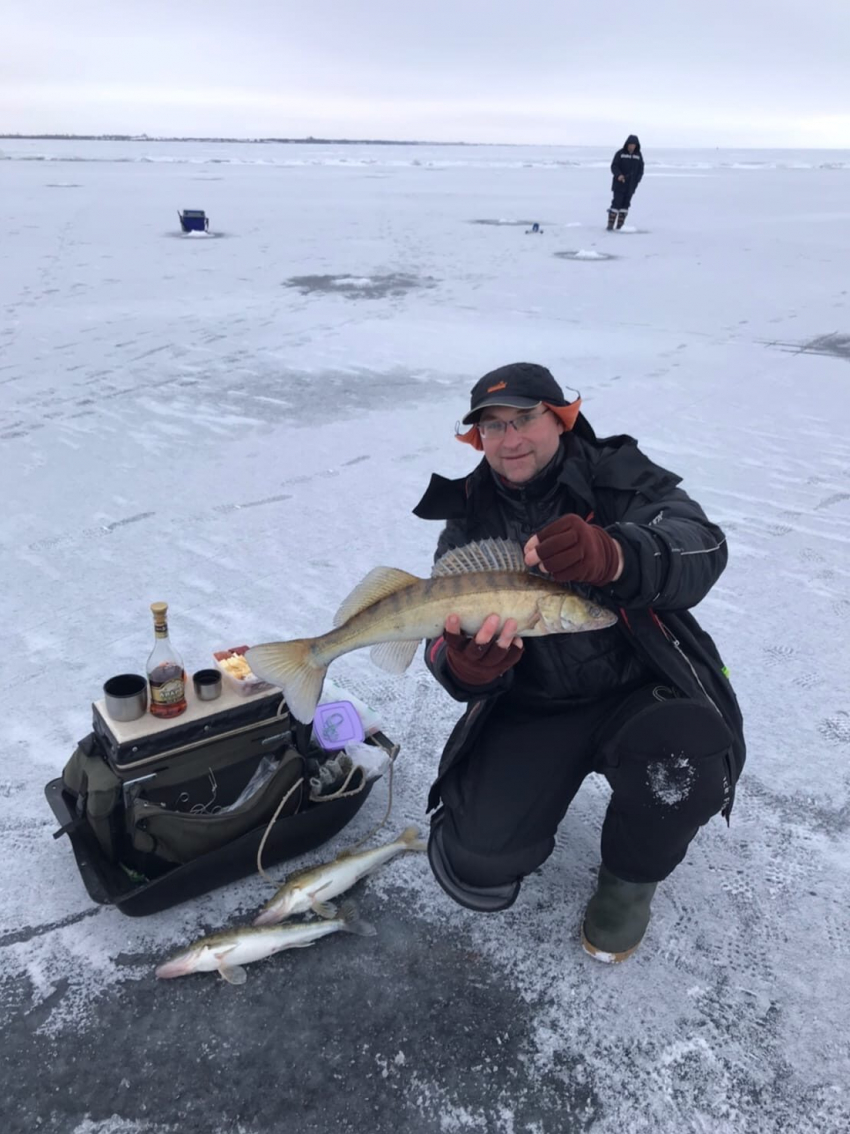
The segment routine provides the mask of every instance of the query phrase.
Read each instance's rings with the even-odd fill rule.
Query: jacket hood
[[[638,136],[634,134],[630,134],[627,138],[623,148],[625,149],[629,144],[635,144],[636,148],[639,153],[640,149],[640,141]]]

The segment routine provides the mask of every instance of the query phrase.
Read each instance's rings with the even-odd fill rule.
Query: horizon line
[[[311,135],[300,137],[255,136],[177,135],[149,135],[144,133],[130,134],[112,132],[102,133],[87,133],[45,132],[35,133],[0,133],[0,140],[70,140],[148,142],[177,142],[235,144],[311,144],[429,146],[491,146],[555,148],[559,147],[580,148],[604,148],[604,143],[544,142],[525,142],[443,141],[415,139],[355,138],[318,137]],[[729,144],[714,144],[698,146],[677,144],[659,144],[656,149],[697,150],[722,150],[726,149],[787,151],[798,150],[827,151],[847,151],[850,147],[832,146],[785,146]]]

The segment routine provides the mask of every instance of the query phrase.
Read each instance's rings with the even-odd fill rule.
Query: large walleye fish
[[[199,939],[155,969],[157,978],[173,978],[196,972],[217,971],[223,979],[234,985],[242,985],[246,979],[246,972],[242,966],[290,948],[303,948],[311,945],[320,938],[341,930],[365,936],[372,936],[376,932],[374,927],[360,919],[353,901],[348,901],[341,906],[338,917],[325,920],[315,920],[278,926],[274,925],[239,927]]]
[[[423,579],[396,568],[378,567],[369,573],[342,604],[334,620],[335,629],[318,637],[252,646],[245,655],[251,670],[260,678],[283,689],[286,702],[295,718],[305,724],[313,720],[328,666],[340,655],[370,645],[374,664],[396,675],[407,670],[421,641],[442,634],[448,614],[459,614],[463,631],[473,636],[489,614],[500,614],[502,625],[510,617],[518,622],[517,636],[526,637],[604,629],[616,623],[616,615],[557,583],[527,570],[521,544],[496,538],[450,550],[434,564],[431,579]]]
[[[353,886],[356,882],[402,852],[427,850],[427,842],[419,838],[417,827],[408,827],[393,841],[373,849],[355,853],[344,851],[332,861],[291,874],[254,920],[253,925],[265,925],[280,922],[291,915],[311,910],[324,918],[333,917],[336,911],[329,901]]]

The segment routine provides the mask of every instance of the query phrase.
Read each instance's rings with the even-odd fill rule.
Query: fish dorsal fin
[[[527,572],[522,545],[517,542],[503,539],[486,539],[449,550],[432,567],[432,577],[463,574],[488,571]]]
[[[333,619],[333,626],[339,627],[357,614],[384,598],[419,581],[417,577],[399,569],[390,567],[377,567],[368,573],[343,602]]]

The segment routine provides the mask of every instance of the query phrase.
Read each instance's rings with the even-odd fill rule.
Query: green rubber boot
[[[599,869],[597,889],[587,906],[581,935],[582,945],[586,952],[597,960],[608,963],[617,963],[626,960],[640,944],[650,920],[650,906],[658,883],[633,883],[616,878],[603,864]]]

